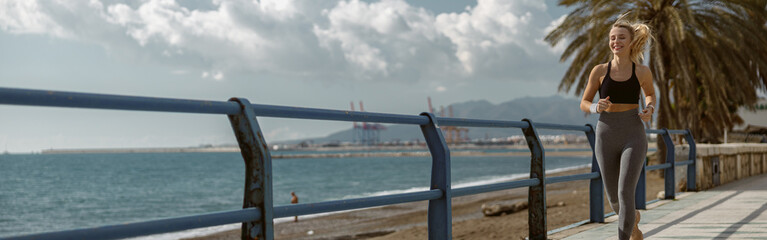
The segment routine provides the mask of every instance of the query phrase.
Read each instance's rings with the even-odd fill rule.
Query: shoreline
[[[406,239],[426,239],[427,208],[428,203],[424,201],[415,202],[338,212],[329,213],[308,218],[299,218],[299,222],[286,221],[274,224],[275,239],[368,239],[383,240]],[[487,203],[506,203],[527,200],[527,187],[452,198],[453,233],[454,239],[475,239],[495,236],[501,239],[519,239],[527,236],[527,210],[495,217],[485,217],[480,210],[481,205]],[[582,180],[547,185],[547,225],[548,230],[559,228],[588,218],[588,181]],[[190,240],[220,240],[241,238],[239,228],[197,237],[183,238]],[[663,180],[655,174],[647,174],[647,201],[655,198],[657,192],[663,190]],[[589,167],[553,173],[548,176],[561,176],[590,172]],[[612,211],[605,198],[605,213]],[[560,201],[565,206],[556,206]]]

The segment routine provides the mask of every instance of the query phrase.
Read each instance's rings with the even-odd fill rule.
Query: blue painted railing
[[[416,116],[378,113],[345,111],[252,104],[244,98],[233,98],[228,101],[208,101],[126,96],[5,88],[0,88],[0,104],[38,106],[173,112],[228,115],[245,162],[246,172],[243,209],[230,211],[133,223],[11,237],[6,239],[112,239],[132,237],[242,222],[242,239],[274,239],[273,218],[329,212],[428,200],[428,239],[450,239],[452,235],[451,199],[455,197],[516,188],[528,187],[529,239],[547,239],[545,185],[555,183],[580,180],[590,180],[590,222],[604,222],[604,206],[602,182],[596,160],[593,156],[591,173],[545,178],[544,150],[537,133],[537,129],[553,129],[585,132],[593,152],[595,141],[594,129],[589,123],[583,126],[540,123],[534,123],[527,118],[520,121],[504,121],[437,117],[428,112]],[[420,125],[432,158],[430,190],[399,194],[305,204],[273,206],[271,156],[255,116],[270,117]],[[446,126],[508,128],[518,128],[522,130],[531,153],[530,178],[515,181],[459,188],[452,188],[450,182],[450,151],[440,130],[439,125]],[[662,135],[668,150],[667,163],[644,167],[637,189],[637,208],[645,209],[645,170],[672,169],[677,165],[688,165],[688,190],[695,190],[695,144],[689,130],[649,129],[647,133]],[[683,134],[690,145],[690,158],[686,161],[674,162],[674,146],[669,134]],[[674,170],[666,170],[665,175],[666,199],[674,199]]]

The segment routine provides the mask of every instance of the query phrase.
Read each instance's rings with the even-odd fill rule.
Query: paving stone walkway
[[[762,174],[723,185],[706,191],[690,193],[684,193],[678,196],[676,200],[663,200],[647,206],[649,210],[641,210],[642,217],[639,226],[644,233],[644,239],[767,239],[767,174]],[[552,235],[551,239],[617,239],[617,216],[613,216],[606,219],[606,223],[591,223]]]

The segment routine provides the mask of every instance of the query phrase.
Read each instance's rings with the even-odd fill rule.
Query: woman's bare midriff
[[[639,104],[612,104],[604,111],[611,112],[622,112],[638,108],[639,106]]]

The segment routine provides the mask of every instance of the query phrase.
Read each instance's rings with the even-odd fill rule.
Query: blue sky
[[[278,0],[245,1],[203,0],[178,2],[170,0],[122,1],[25,1],[1,0],[0,5],[0,87],[21,88],[226,101],[229,97],[244,97],[254,103],[348,110],[350,101],[364,101],[366,111],[408,114],[417,114],[426,110],[426,99],[429,95],[436,105],[483,99],[498,103],[526,96],[547,96],[557,94],[557,86],[568,64],[558,62],[565,43],[552,48],[541,39],[568,11],[550,0],[439,1],[433,0],[411,1],[300,1]],[[236,142],[225,116],[31,107],[0,105],[0,151],[28,152],[51,148],[154,147],[188,146]],[[352,123],[261,118],[260,122],[268,141],[273,141],[322,136],[350,127]]]

